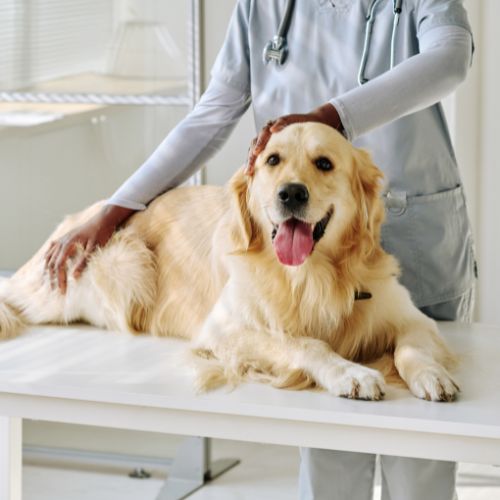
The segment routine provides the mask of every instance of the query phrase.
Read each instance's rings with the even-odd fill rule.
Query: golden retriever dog
[[[259,380],[284,388],[320,387],[337,396],[378,401],[384,396],[385,381],[381,371],[367,365],[379,359],[379,366],[393,367],[415,396],[429,400],[451,401],[459,391],[449,372],[454,358],[439,335],[436,323],[420,312],[412,303],[409,293],[398,281],[398,263],[380,247],[380,229],[385,215],[381,192],[381,174],[366,152],[355,148],[332,128],[318,123],[293,124],[272,136],[251,172],[240,168],[225,187],[204,186],[176,188],[157,198],[146,210],[131,217],[106,246],[94,253],[79,281],[70,278],[65,296],[52,287],[43,260],[50,242],[91,217],[103,204],[98,204],[65,219],[34,257],[9,279],[0,282],[0,337],[14,336],[25,324],[84,322],[109,329],[190,338],[198,388],[204,390],[245,380]]]

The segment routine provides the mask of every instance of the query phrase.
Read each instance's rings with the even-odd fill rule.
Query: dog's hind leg
[[[89,260],[87,268],[79,279],[75,280],[71,275],[71,261],[68,270],[68,285],[66,295],[61,294],[57,287],[51,285],[49,275],[44,265],[43,252],[39,251],[21,270],[8,280],[3,281],[0,290],[0,338],[14,335],[26,324],[65,324],[78,321],[83,321],[99,327],[120,331],[143,332],[148,331],[150,314],[156,297],[156,270],[154,254],[139,237],[130,230],[126,229],[115,234],[105,247],[96,251]]]
[[[132,230],[126,229],[115,234],[113,238],[107,246],[97,252],[89,263],[86,275],[86,281],[75,287],[76,294],[85,295],[87,306],[81,313],[85,320],[109,329],[139,333],[149,331],[152,313],[157,295],[157,269],[155,255],[140,238],[136,236]],[[95,294],[94,298],[87,297],[89,292]]]
[[[0,339],[4,339],[13,337],[19,334],[26,325],[26,321],[20,310],[14,306],[7,300],[7,296],[9,287],[9,280],[6,278],[0,278]]]

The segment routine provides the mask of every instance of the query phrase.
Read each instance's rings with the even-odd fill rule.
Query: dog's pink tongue
[[[312,230],[312,225],[294,219],[290,219],[280,225],[273,242],[274,247],[278,258],[281,263],[287,265],[301,265],[311,253],[314,245]]]

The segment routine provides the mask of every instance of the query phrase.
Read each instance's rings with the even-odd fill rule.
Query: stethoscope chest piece
[[[284,37],[276,36],[266,44],[263,51],[263,60],[265,64],[269,63],[270,61],[274,61],[279,65],[283,65],[286,60],[288,53],[288,49],[286,40]]]
[[[287,58],[288,54],[287,34],[290,27],[293,10],[294,8],[295,0],[288,0],[286,6],[285,13],[282,19],[276,35],[265,46],[263,52],[263,61],[266,65],[271,61],[276,63],[278,66],[283,65]]]

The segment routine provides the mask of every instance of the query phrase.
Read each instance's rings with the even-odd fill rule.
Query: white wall
[[[500,40],[498,34],[498,21],[500,17],[500,2],[496,0],[481,0],[478,4],[480,8],[481,29],[476,32],[477,46],[480,57],[480,78],[477,104],[480,116],[479,127],[475,130],[470,130],[471,135],[475,133],[479,145],[478,164],[479,169],[477,180],[478,234],[479,286],[479,306],[478,311],[479,319],[484,322],[500,324],[500,308],[498,304],[500,293],[500,221],[500,179],[499,142],[500,96],[499,92],[500,72]],[[471,128],[464,124],[465,129]]]
[[[476,312],[475,319],[484,323],[500,324],[500,309],[497,304],[497,298],[500,293],[500,266],[497,261],[500,250],[500,235],[498,217],[500,210],[500,198],[498,194],[500,175],[497,156],[498,128],[497,122],[500,115],[500,98],[498,92],[498,82],[500,78],[500,41],[498,37],[497,21],[500,14],[500,2],[496,0],[465,0],[474,33],[475,45],[474,62],[466,81],[450,100],[450,109],[451,127],[458,160],[466,190],[476,243],[479,278],[477,283]]]

